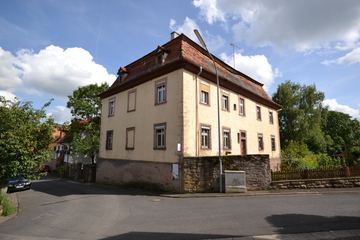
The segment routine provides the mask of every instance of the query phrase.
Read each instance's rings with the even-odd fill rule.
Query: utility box
[[[245,171],[241,171],[225,170],[225,193],[241,193],[246,192],[246,178]]]

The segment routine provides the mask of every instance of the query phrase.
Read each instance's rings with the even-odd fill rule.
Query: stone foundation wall
[[[134,161],[118,159],[101,159],[101,158],[97,160],[96,182],[100,183],[113,184],[121,184],[135,182],[141,182],[152,183],[157,185],[161,188],[165,190],[176,192],[180,192],[180,181],[176,180],[173,180],[172,171],[172,164],[170,163],[149,162],[143,161]]]
[[[183,193],[206,192],[218,192],[220,188],[219,183],[219,163],[217,155],[212,157],[184,157],[182,165],[183,171]],[[268,188],[271,182],[270,160],[268,155],[232,155],[230,156],[223,156],[223,170],[238,170],[245,171],[247,190],[263,190]],[[223,178],[223,189],[225,189],[224,180]]]
[[[287,189],[304,189],[325,188],[345,188],[360,187],[360,177],[355,177],[353,178],[340,178],[328,179],[306,180],[298,180],[284,181],[280,181],[272,182],[269,188],[270,189],[274,190]]]

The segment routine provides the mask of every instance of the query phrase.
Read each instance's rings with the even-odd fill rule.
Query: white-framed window
[[[111,150],[113,145],[113,130],[109,130],[108,132],[107,130],[106,139],[106,148],[107,150]]]
[[[158,124],[154,124],[154,149],[166,149],[166,123],[160,123]]]
[[[271,135],[271,147],[272,151],[276,151],[276,145],[275,136],[273,135]]]
[[[257,120],[261,120],[261,109],[260,105],[256,105],[256,108]]]
[[[201,126],[201,148],[208,149],[206,148],[210,148],[210,127],[208,126]]]
[[[258,146],[259,150],[264,150],[264,149],[263,134],[259,133],[258,136]]]
[[[247,138],[246,134],[247,135],[245,130],[240,130],[240,140],[239,138],[240,142],[241,154],[247,154]]]
[[[245,115],[245,102],[243,98],[239,98],[239,114],[243,116]]]
[[[114,116],[115,110],[115,98],[111,98],[113,99],[109,99],[109,111],[108,116],[111,117],[109,116]]]
[[[204,82],[201,81],[200,88],[200,102],[203,104],[209,105],[209,95],[210,85],[208,83]]]
[[[228,111],[229,111],[229,92],[228,92],[224,90],[222,90],[222,109]]]
[[[273,111],[269,111],[269,123],[272,124],[274,123]]]
[[[230,129],[223,129],[223,148],[226,149],[231,149],[231,138]]]
[[[166,79],[158,81],[155,84],[155,104],[161,104],[166,102],[166,89],[167,83]]]
[[[209,104],[209,93],[204,91],[201,91],[201,103],[205,104]]]

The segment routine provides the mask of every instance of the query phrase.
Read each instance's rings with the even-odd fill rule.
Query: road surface
[[[353,193],[314,195],[213,198],[170,198],[152,195],[147,195],[116,189],[47,177],[41,180],[33,181],[33,186],[31,190],[17,192],[19,207],[19,213],[13,218],[0,224],[0,239],[8,240],[13,239],[122,239],[202,239],[233,238],[254,235],[283,234],[317,232],[336,230],[360,229],[360,194]]]

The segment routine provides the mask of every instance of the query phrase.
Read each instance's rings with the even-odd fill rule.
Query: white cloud
[[[346,55],[335,60],[327,60],[323,62],[322,63],[322,64],[327,65],[329,65],[333,63],[336,64],[349,64],[360,63],[360,47],[359,47],[348,53]]]
[[[16,97],[15,95],[10,92],[6,91],[1,91],[0,89],[0,96],[6,97],[4,98],[7,100],[13,101]]]
[[[104,67],[94,62],[93,58],[89,52],[81,48],[69,48],[65,50],[59,47],[51,45],[37,53],[28,49],[21,49],[14,55],[10,52],[3,50],[0,46],[0,95],[5,97],[10,100],[15,97],[14,92],[23,92],[27,94],[39,96],[47,94],[51,96],[59,97],[63,101],[68,101],[67,96],[72,94],[79,86],[85,86],[91,84],[101,84],[105,82],[110,85],[115,81],[116,77],[108,73]],[[58,122],[63,122],[72,118],[69,110],[62,106],[58,106],[49,114]]]
[[[217,0],[194,0],[193,3],[194,6],[200,8],[200,15],[203,16],[208,23],[211,24],[214,22],[219,21],[225,22],[225,14],[217,5]]]
[[[205,35],[206,43],[208,46],[209,51],[211,52],[215,51],[225,45],[226,41],[226,40],[221,37],[222,36],[209,34],[207,30]]]
[[[46,93],[64,98],[71,94],[78,87],[96,83],[100,84],[104,82],[112,84],[116,77],[114,75],[110,75],[104,67],[94,62],[93,58],[89,52],[81,48],[69,48],[65,50],[59,47],[51,45],[37,53],[27,49],[23,49],[17,52],[17,60],[15,63],[18,68],[22,70],[22,78],[23,84],[29,87],[36,94],[40,92]],[[30,92],[29,88],[26,92]]]
[[[66,121],[71,121],[69,120],[73,117],[72,116],[70,111],[71,110],[64,106],[56,106],[56,110],[51,110],[49,114],[48,112],[47,115],[48,117],[52,117],[55,121],[55,122],[60,123],[64,123]]]
[[[21,77],[22,71],[14,66],[14,63],[18,60],[13,56],[11,52],[3,50],[0,46],[0,90],[3,90],[14,89],[18,87],[22,86],[23,83],[20,77]]]
[[[254,46],[272,46],[279,49],[290,47],[294,48],[299,51],[309,51],[309,49],[326,48],[331,44],[336,45],[336,48],[341,50],[354,48],[359,44],[360,34],[360,17],[359,13],[360,1],[356,0],[341,1],[335,0],[299,1],[277,0],[273,1],[253,0],[214,0],[210,1],[200,0],[194,0],[192,4],[200,9],[200,15],[205,18],[208,23],[213,24],[216,20],[222,23],[225,21],[232,26],[235,37],[239,42],[243,40],[248,44]]]
[[[264,55],[244,56],[240,53],[235,53],[235,64],[235,68],[240,71],[252,78],[264,84],[265,91],[269,90],[270,85],[273,83],[275,78],[282,76],[281,72],[276,68],[273,70],[272,66]],[[231,66],[234,66],[233,55],[226,55],[224,52],[220,55],[223,60]]]
[[[214,51],[218,49],[224,45],[226,41],[221,36],[217,35],[218,36],[212,35],[207,32],[204,34],[201,33],[201,31],[195,21],[187,17],[186,17],[184,21],[183,25],[176,25],[176,21],[173,19],[170,20],[170,29],[179,33],[183,33],[194,41],[199,42],[194,32],[194,29],[198,29],[204,40],[209,50],[210,51]]]
[[[336,99],[327,99],[323,101],[323,104],[329,106],[329,110],[334,111],[342,112],[348,114],[354,118],[360,120],[360,109],[355,109],[351,108],[348,106],[339,104]]]
[[[192,39],[196,39],[196,36],[194,32],[192,31],[195,29],[199,29],[199,28],[195,21],[187,17],[186,17],[184,21],[183,25],[176,25],[176,21],[173,19],[170,20],[170,29],[173,31],[175,31],[180,34],[183,33]]]
[[[11,93],[15,91],[21,91],[29,94],[40,95],[45,93],[65,98],[80,86],[96,83],[100,84],[104,82],[112,84],[116,77],[108,73],[104,67],[94,62],[90,53],[82,48],[69,48],[65,50],[59,47],[51,45],[37,54],[30,50],[26,49],[22,49],[17,52],[15,56],[11,53],[0,48],[0,89]]]

